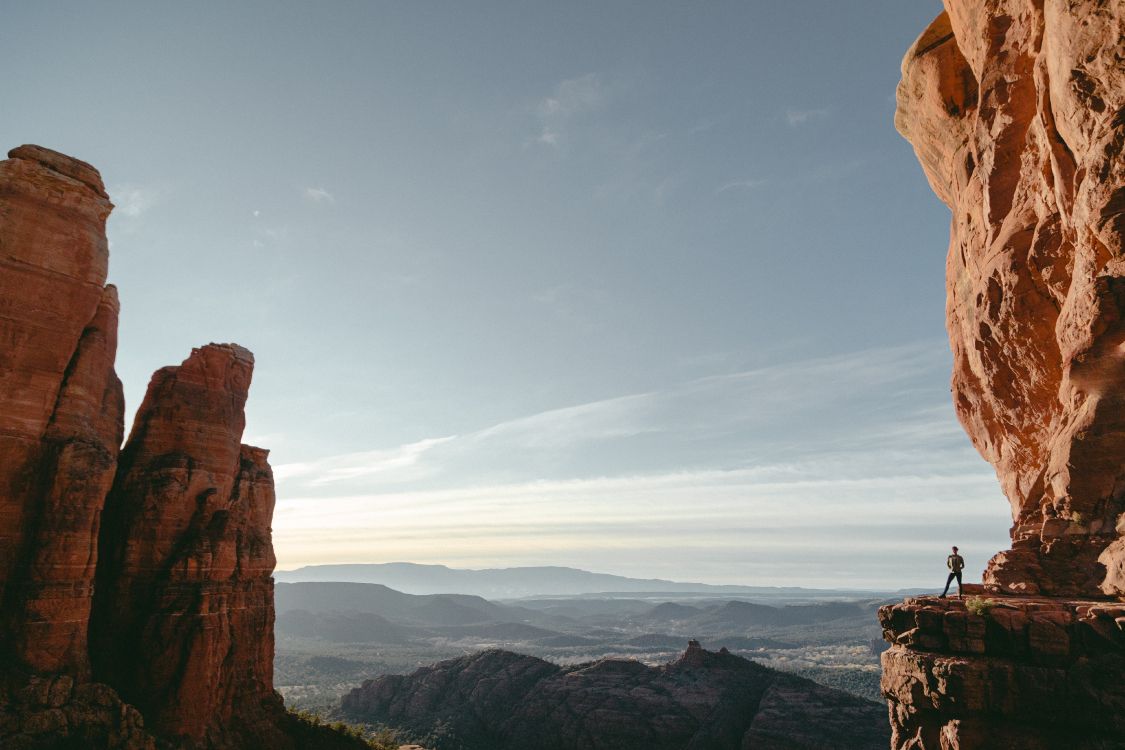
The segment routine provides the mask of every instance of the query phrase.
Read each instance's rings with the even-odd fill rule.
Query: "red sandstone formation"
[[[886,748],[888,734],[883,712],[877,704],[741,658],[722,649],[711,653],[692,640],[684,654],[673,662],[652,668],[632,659],[608,659],[562,667],[534,657],[496,649],[428,665],[409,675],[385,675],[352,690],[342,701],[342,712],[356,720],[401,726],[423,735],[443,726],[459,746],[495,750],[702,750],[830,748],[837,750]]]
[[[932,187],[953,212],[947,268],[947,323],[954,356],[953,391],[957,414],[980,453],[993,464],[1013,510],[1012,549],[994,556],[983,577],[989,598],[970,603],[921,596],[879,611],[885,637],[893,646],[883,654],[882,692],[888,698],[895,750],[974,748],[1116,748],[1125,746],[1125,606],[1105,603],[1104,596],[1125,598],[1125,156],[1125,4],[1103,0],[945,0],[946,9],[921,36],[904,59],[895,124],[914,146]]]
[[[0,645],[6,658],[30,670],[88,676],[86,633],[92,594],[100,504],[112,481],[122,428],[122,389],[114,371],[118,302],[113,287],[104,287],[109,256],[103,226],[112,207],[97,172],[89,165],[32,145],[10,151],[10,160],[0,162],[0,602]]]
[[[116,687],[124,699],[139,708],[159,735],[195,739],[206,737],[225,745],[231,735],[261,736],[272,727],[266,715],[277,701],[272,686],[274,556],[269,532],[274,502],[272,474],[264,450],[240,444],[254,357],[238,345],[211,345],[195,350],[181,366],[163,368],[154,375],[120,459],[117,481],[107,500],[100,541],[102,552],[92,629],[95,676]]]
[[[266,451],[240,444],[253,357],[239,346],[214,344],[195,350],[181,366],[158,370],[121,454],[123,391],[114,371],[119,307],[115,288],[105,285],[108,257],[104,223],[112,207],[96,170],[87,164],[36,146],[21,146],[0,163],[0,705],[0,747],[97,747],[117,750],[278,748],[359,748],[363,743],[304,723],[287,714],[272,686],[274,558],[270,532],[275,493]]]
[[[889,701],[893,748],[917,750],[985,748],[1031,750],[1075,750],[1121,748],[1125,742],[1125,623],[1125,604],[1033,597],[1001,597],[975,600],[942,599],[932,596],[907,599],[904,603],[880,608],[879,616],[886,637],[894,646],[883,654],[882,690]]]
[[[958,416],[979,451],[993,465],[1013,508],[1012,549],[992,559],[985,582],[998,591],[1068,595],[1125,594],[1125,254],[1122,243],[1125,228],[1125,5],[1103,0],[946,0],[946,9],[922,35],[904,59],[895,124],[913,145],[935,192],[953,211],[947,268],[947,324],[954,355],[953,393]]]

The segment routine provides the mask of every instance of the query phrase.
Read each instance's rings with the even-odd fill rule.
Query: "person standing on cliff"
[[[947,596],[950,584],[956,578],[958,585],[958,598],[962,597],[962,573],[965,563],[964,558],[958,554],[958,547],[952,546],[952,552],[947,558],[947,566],[950,571],[943,593],[940,597],[944,598]]]

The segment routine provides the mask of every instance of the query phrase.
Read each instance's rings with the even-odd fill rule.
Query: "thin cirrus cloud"
[[[591,73],[581,76],[564,80],[557,84],[552,93],[540,99],[535,106],[535,115],[538,121],[539,133],[533,140],[537,143],[557,149],[564,139],[572,120],[602,107],[607,100],[607,90],[598,74]]]
[[[335,203],[335,196],[323,187],[306,187],[303,191],[303,197],[309,202],[317,204],[324,204]]]
[[[160,203],[165,191],[161,188],[152,186],[132,185],[116,185],[109,188],[107,192],[111,195],[115,206],[113,215],[133,219],[138,218]]]
[[[870,350],[699,378],[653,390],[552,409],[466,433],[422,440],[391,449],[351,453],[279,466],[276,536],[282,568],[317,562],[376,562],[400,559],[460,565],[558,564],[678,578],[670,559],[693,558],[691,576],[723,581],[879,586],[924,580],[929,560],[952,538],[976,558],[1002,546],[1007,525],[1006,506],[987,465],[975,454],[943,399],[919,404],[919,393],[941,393],[929,382],[948,373],[947,353],[938,341],[918,345]],[[860,548],[855,553],[826,555],[826,544],[843,538]],[[888,550],[898,557],[892,570],[885,565]],[[829,570],[809,564],[822,557]],[[334,539],[329,549],[317,540]]]
[[[788,109],[785,113],[785,118],[788,125],[792,127],[800,126],[816,120],[824,119],[828,116],[829,112],[826,108],[818,108],[814,109]]]
[[[728,182],[717,188],[715,192],[719,194],[730,191],[751,190],[764,186],[768,182],[764,179],[743,179]]]
[[[970,558],[983,565],[985,555],[1003,543],[1006,522],[994,480],[985,473],[946,476],[902,474],[865,478],[830,478],[817,473],[815,464],[788,464],[754,469],[697,471],[649,475],[477,485],[446,490],[348,495],[327,503],[311,495],[284,499],[279,503],[274,532],[282,568],[314,563],[409,560],[472,567],[555,564],[677,579],[700,578],[714,582],[809,585],[843,585],[896,588],[925,582],[931,561],[939,564],[948,539],[957,540]],[[693,559],[690,572],[677,566],[675,559]]]
[[[908,429],[932,455],[936,440],[965,445],[947,403],[918,404],[918,397],[936,371],[943,379],[946,355],[940,346],[916,345],[877,349],[697,378],[658,389],[556,408],[495,424],[465,434],[430,437],[393,448],[353,452],[277,466],[278,477],[322,487],[335,486],[354,489],[354,481],[396,484],[424,476],[431,485],[495,479],[492,469],[503,467],[503,475],[527,478],[581,477],[602,453],[603,471],[655,471],[674,459],[679,465],[711,466],[717,461],[743,463],[747,457],[819,456],[844,449],[857,453],[890,446]],[[644,439],[644,451],[634,450],[629,443]],[[856,409],[867,416],[862,422],[855,422]],[[819,426],[813,433],[804,429],[813,423]]]
[[[427,473],[421,462],[423,455],[434,447],[453,440],[453,436],[418,441],[387,450],[372,450],[339,455],[308,462],[297,462],[278,466],[274,473],[278,481],[306,479],[309,485],[314,486],[340,481],[393,475],[396,482],[419,478]]]

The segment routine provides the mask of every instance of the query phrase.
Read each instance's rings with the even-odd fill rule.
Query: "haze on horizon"
[[[21,4],[8,8],[0,37],[0,143],[40,143],[99,167],[117,208],[110,220],[111,276],[123,299],[118,362],[130,414],[140,402],[150,373],[209,341],[237,341],[257,355],[245,441],[270,448],[279,490],[274,530],[280,569],[320,563],[409,561],[472,568],[557,565],[637,577],[718,583],[884,588],[941,585],[946,548],[958,543],[974,575],[1007,542],[1008,508],[989,466],[977,455],[953,416],[943,312],[947,216],[892,122],[900,56],[941,7],[940,2],[719,2],[703,6],[656,2],[515,3],[259,2],[206,8],[125,2]]]

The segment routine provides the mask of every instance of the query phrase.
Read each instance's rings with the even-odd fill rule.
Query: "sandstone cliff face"
[[[1013,510],[1012,549],[995,555],[984,574],[984,598],[968,610],[962,602],[921,596],[879,611],[885,638],[893,644],[883,655],[882,690],[889,702],[894,748],[921,750],[961,748],[1125,748],[1125,607],[1104,602],[1106,596],[1125,599],[1125,154],[1125,4],[1103,0],[946,0],[945,8],[904,58],[895,124],[913,145],[933,188],[953,212],[947,267],[947,325],[954,356],[952,388],[957,415],[979,451],[994,467]]]
[[[947,268],[947,324],[954,355],[953,394],[958,416],[980,453],[994,465],[1013,510],[1012,550],[996,556],[985,575],[988,586],[1011,592],[1068,595],[1125,594],[1125,301],[1125,42],[1125,7],[1102,0],[946,0],[946,8],[905,56],[895,124],[913,145],[934,190],[953,212]]]
[[[92,626],[95,676],[116,687],[124,699],[140,708],[154,730],[163,735],[220,741],[243,730],[259,733],[271,727],[264,710],[276,702],[272,686],[274,556],[269,532],[274,502],[272,475],[263,450],[240,444],[254,357],[240,346],[215,344],[195,350],[181,366],[164,368],[155,373],[121,456],[116,482],[107,499],[99,546],[102,552]]]
[[[118,304],[114,288],[104,286],[109,255],[103,227],[112,207],[96,171],[88,165],[38,147],[24,146],[11,151],[9,160],[0,162],[0,602],[0,645],[6,658],[31,670],[89,675],[86,630],[91,602],[101,501],[112,481],[122,430],[122,389],[114,371]]]
[[[274,559],[270,531],[275,493],[266,451],[240,444],[253,357],[235,344],[199,348],[181,365],[156,372],[123,451],[123,391],[114,370],[119,305],[115,288],[105,285],[109,252],[103,226],[112,206],[92,166],[36,146],[22,146],[0,163],[0,682],[0,747],[182,748],[363,748],[360,742],[307,725],[288,715],[272,687]]]
[[[1122,748],[1125,739],[1125,604],[1098,603],[1039,597],[999,597],[972,612],[962,600],[920,596],[880,610],[880,621],[893,647],[884,653],[882,688],[889,701],[894,748],[1018,748],[1022,750],[1070,750]]]
[[[680,660],[658,667],[649,667],[636,661],[611,659],[564,668],[533,657],[501,651],[488,651],[432,665],[407,676],[391,675],[369,681],[346,696],[341,704],[345,714],[356,720],[384,722],[425,734],[440,723],[461,748],[488,750],[535,748],[542,750],[655,750],[771,748],[885,748],[888,740],[884,710],[871,702],[769,669],[724,651],[708,653],[693,641]]]

